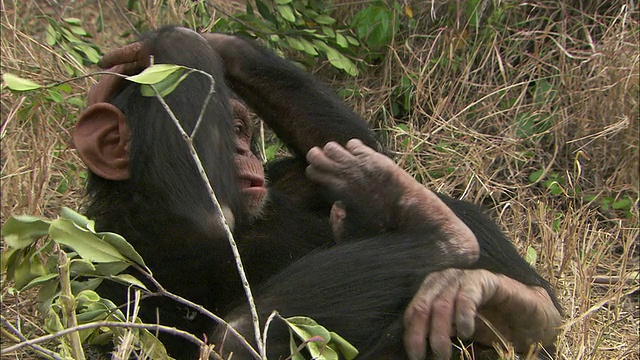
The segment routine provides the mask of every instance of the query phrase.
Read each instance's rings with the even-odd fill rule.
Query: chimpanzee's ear
[[[125,180],[129,178],[129,161],[128,154],[130,138],[130,130],[126,122],[124,114],[116,107],[109,103],[100,102],[91,105],[82,113],[75,127],[73,136],[75,145],[80,157],[91,171],[100,177],[111,180]]]

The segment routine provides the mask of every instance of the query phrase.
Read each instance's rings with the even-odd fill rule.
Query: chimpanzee
[[[560,321],[559,308],[549,287],[517,253],[495,223],[471,204],[440,196],[447,209],[427,190],[401,175],[397,194],[377,177],[368,184],[366,177],[377,171],[394,177],[399,173],[374,152],[383,150],[365,123],[316,79],[265,49],[238,37],[216,34],[199,35],[185,28],[167,27],[145,36],[141,41],[106,55],[99,65],[125,73],[136,72],[153,62],[177,64],[202,70],[215,78],[215,91],[193,141],[238,244],[250,284],[257,286],[256,299],[262,323],[274,308],[284,316],[308,315],[360,348],[362,358],[425,357],[427,338],[436,357],[449,357],[452,336],[471,338],[489,345],[496,337],[486,326],[473,320],[479,312],[521,350],[538,341],[552,344]],[[122,233],[139,251],[164,287],[219,313],[229,313],[227,319],[249,338],[247,313],[233,255],[183,138],[175,129],[164,107],[155,98],[142,96],[139,87],[106,77],[90,92],[88,109],[81,115],[73,135],[78,153],[89,169],[87,212],[99,230]],[[194,72],[164,99],[188,132],[192,132],[210,88],[209,78]],[[234,96],[247,103],[290,148],[295,156],[266,165],[268,188],[261,162],[251,153],[251,126],[245,107]],[[147,321],[155,321],[155,307],[159,308],[160,322],[201,334],[211,329],[208,321],[162,299],[148,298],[141,314]],[[273,359],[289,350],[288,336],[279,336],[276,324],[267,344]],[[357,157],[359,150],[367,154],[351,174],[342,171],[349,161],[326,165],[325,159],[341,160],[345,152]],[[369,229],[356,235],[339,229],[353,222]],[[364,201],[372,191],[383,193],[368,211]],[[343,202],[347,221],[328,221],[339,214]],[[387,219],[379,228],[371,220],[379,216]],[[339,239],[336,245],[332,224]],[[222,346],[232,350],[233,342]]]

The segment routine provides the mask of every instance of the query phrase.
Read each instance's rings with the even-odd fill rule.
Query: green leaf
[[[87,302],[96,302],[100,300],[101,298],[95,291],[91,290],[83,290],[76,295],[76,299],[75,300],[80,304]]]
[[[115,233],[107,232],[103,232],[95,234],[118,250],[120,254],[124,255],[124,256],[142,266],[146,266],[143,259],[130,243],[129,243],[120,235]]]
[[[323,50],[325,53],[330,63],[335,67],[343,70],[352,76],[355,76],[359,73],[354,63],[343,55],[333,48],[326,45]]]
[[[95,272],[96,268],[94,264],[87,260],[81,258],[77,258],[70,261],[70,272],[73,274],[90,274]]]
[[[294,0],[275,0],[275,3],[279,5],[283,5],[291,3]],[[249,3],[248,1],[247,3]]]
[[[101,263],[114,262],[118,261],[127,262],[127,259],[113,246],[88,230],[80,227],[68,219],[60,218],[51,222],[50,235],[57,243],[68,246],[74,250],[83,258],[93,262]]]
[[[55,89],[49,89],[47,90],[48,98],[52,101],[57,103],[61,103],[64,99],[61,93]]]
[[[339,46],[343,48],[347,48],[349,45],[349,43],[346,37],[339,33],[336,33],[336,42]]]
[[[304,342],[312,358],[327,359],[339,359],[338,350],[347,359],[353,359],[358,353],[357,349],[350,345],[347,341],[336,334],[336,339],[332,338],[335,333],[330,332],[311,318],[297,316],[283,319],[293,333]],[[292,350],[296,343],[290,343]],[[343,348],[346,352],[342,352]]]
[[[612,204],[612,208],[618,210],[623,209],[628,210],[626,209],[631,209],[631,207],[633,203],[631,199],[632,198],[627,197],[620,200],[616,201]]]
[[[286,37],[285,40],[294,50],[303,51],[305,50],[305,47],[300,40],[294,37]]]
[[[331,25],[335,23],[336,21],[335,19],[330,16],[322,14],[318,16],[313,18],[314,21],[319,24],[324,25]]]
[[[140,288],[148,291],[148,288],[139,280],[133,276],[129,274],[121,274],[111,277],[113,278],[117,281],[124,283],[128,285],[133,285]]]
[[[51,24],[49,24],[46,29],[45,37],[45,41],[49,46],[53,46],[55,45],[57,41],[58,35]]]
[[[95,64],[100,60],[101,56],[92,46],[83,44],[79,44],[75,47],[79,49],[80,49],[91,63]]]
[[[260,0],[255,0],[258,11],[263,18],[273,24],[277,24],[277,21],[275,17],[270,11],[268,7]]]
[[[69,29],[74,33],[81,36],[89,36],[85,29],[84,29],[80,26],[69,26]]]
[[[54,334],[63,330],[64,328],[57,313],[53,310],[53,305],[49,310],[47,316],[45,320],[45,328],[50,334]]]
[[[168,76],[181,69],[184,69],[184,67],[178,65],[168,64],[155,64],[147,68],[139,74],[132,76],[127,77],[126,79],[133,82],[140,84],[144,84],[149,85],[156,84],[167,78]]]
[[[72,17],[68,17],[70,18],[64,18],[63,20],[67,23],[71,25],[75,25],[80,26],[81,24],[81,19]]]
[[[180,83],[186,79],[188,75],[194,71],[187,71],[182,70],[174,72],[161,81],[153,86],[162,98],[172,93],[177,87]],[[141,85],[141,95],[149,97],[156,97],[156,92],[150,87],[153,85]]]
[[[331,336],[331,342],[334,344],[337,351],[342,354],[345,359],[348,360],[354,359],[360,352],[351,344],[338,334],[334,332],[330,332]]]
[[[67,207],[63,207],[60,214],[61,217],[68,219],[72,221],[79,226],[87,229],[95,233],[95,222],[89,219],[85,216]]]
[[[530,174],[529,178],[529,182],[532,183],[534,183],[538,181],[542,175],[544,171],[544,169],[540,169]]]
[[[526,252],[525,259],[530,266],[535,268],[537,260],[537,254],[536,250],[532,247],[528,246],[526,250]]]
[[[53,279],[57,279],[59,274],[57,273],[52,273],[40,276],[39,276],[30,281],[30,282],[20,289],[22,291],[26,290],[39,285],[42,285],[49,282]]]
[[[352,27],[360,39],[365,41],[366,45],[371,49],[375,49],[390,43],[394,35],[393,20],[393,15],[390,9],[383,6],[369,6],[359,11],[353,18],[352,23]]]
[[[39,277],[47,275],[47,272],[41,260],[38,256],[33,256],[33,252],[31,251],[23,255],[18,263],[13,274],[8,274],[8,278],[14,280],[14,287],[21,290],[33,280]]]
[[[322,26],[321,29],[323,33],[324,34],[328,37],[331,38],[335,38],[336,36],[336,34],[334,30],[330,27],[326,26]]]
[[[93,290],[97,289],[104,279],[102,278],[90,278],[87,280],[72,280],[71,285],[72,293],[77,294],[83,291],[89,290],[93,291]]]
[[[292,8],[288,5],[277,5],[276,7],[281,16],[286,20],[293,23],[296,21],[296,18]]]
[[[351,45],[358,46],[360,45],[360,43],[355,37],[347,35],[348,36],[345,36],[347,40]]]
[[[13,74],[9,73],[4,73],[2,76],[3,80],[8,88],[14,91],[28,91],[38,89],[42,86],[30,80],[21,78]]]
[[[2,236],[4,236],[5,241],[10,247],[18,249],[24,248],[30,245],[43,236],[47,235],[49,231],[50,223],[39,218],[31,216],[19,215],[12,215],[6,222],[2,229]]]
[[[145,354],[151,359],[165,359],[169,360],[173,359],[167,354],[166,349],[160,340],[150,332],[146,329],[142,329],[139,334],[139,338],[140,344]]]
[[[303,51],[307,54],[312,56],[316,56],[319,54],[318,53],[315,46],[310,42],[308,40],[304,39],[301,38],[300,41],[303,45],[304,46],[304,50]]]
[[[105,263],[95,264],[95,273],[105,276],[111,276],[119,274],[131,265],[121,262],[114,262],[112,263]]]

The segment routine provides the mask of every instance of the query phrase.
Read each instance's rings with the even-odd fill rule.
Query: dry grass
[[[638,294],[639,181],[638,42],[639,14],[635,2],[607,2],[580,9],[578,1],[561,2],[537,1],[526,7],[510,1],[500,3],[508,10],[500,28],[485,25],[477,29],[466,27],[464,15],[457,21],[446,13],[445,6],[437,3],[435,19],[428,4],[415,0],[412,4],[417,27],[399,32],[383,61],[356,79],[333,78],[333,86],[358,89],[348,101],[386,136],[397,153],[397,160],[430,188],[488,206],[523,254],[529,245],[538,252],[537,270],[554,285],[566,313],[566,324],[558,343],[558,359],[638,359],[639,323]],[[55,215],[61,206],[76,208],[82,188],[83,167],[70,145],[70,131],[80,109],[66,103],[54,104],[41,96],[2,92],[2,220],[15,213]],[[59,49],[52,49],[44,43],[45,14],[57,19],[68,16],[80,17],[86,29],[97,37],[93,41],[106,51],[122,40],[116,38],[129,26],[114,2],[74,1],[4,1],[2,5],[2,69],[45,84],[68,78],[61,64],[72,63]],[[42,332],[31,296],[15,297],[3,292],[3,317],[23,320],[22,332],[29,337]],[[188,2],[182,1],[170,11],[159,11],[160,6],[149,6],[141,18],[153,25],[176,22]],[[409,78],[410,110],[390,117],[390,106],[397,98],[402,76]],[[531,182],[528,177],[538,169],[562,179],[560,195],[552,195],[541,182]],[[530,116],[551,119],[536,133],[523,133],[516,120]],[[601,207],[602,199],[619,200],[629,196],[635,203],[628,213]],[[92,79],[74,81],[71,96],[83,96]],[[345,4],[338,9],[347,14],[363,4]],[[583,195],[598,195],[600,200],[586,201]],[[106,31],[96,32],[102,18]],[[543,94],[535,89],[551,89]],[[321,69],[323,75],[335,73]]]

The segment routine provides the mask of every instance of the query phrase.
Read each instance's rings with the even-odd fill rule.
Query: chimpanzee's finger
[[[101,68],[106,69],[118,65],[129,63],[136,63],[138,67],[144,68],[149,66],[149,51],[146,47],[144,42],[139,41],[134,43],[133,43],[111,51],[107,53],[99,60],[98,65]]]
[[[455,320],[457,332],[457,336],[463,339],[471,339],[475,331],[475,320],[477,313],[478,307],[482,306],[486,301],[494,295],[495,291],[495,279],[490,278],[493,274],[484,270],[465,271],[464,277],[461,280],[461,285],[456,298]]]
[[[431,327],[429,334],[429,341],[431,349],[437,359],[448,359],[451,357],[452,347],[451,337],[453,332],[452,327],[456,295],[458,291],[458,287],[453,285],[457,285],[457,281],[453,284],[449,284],[443,291],[435,301],[432,306]]]
[[[403,317],[405,330],[403,340],[408,357],[413,360],[424,359],[426,354],[427,341],[433,328],[433,317],[442,316],[442,314],[433,313],[439,309],[434,308],[434,303],[447,288],[453,287],[457,288],[457,280],[458,273],[462,270],[454,269],[449,269],[432,273],[427,276],[406,310]],[[451,314],[443,316],[451,318]]]

